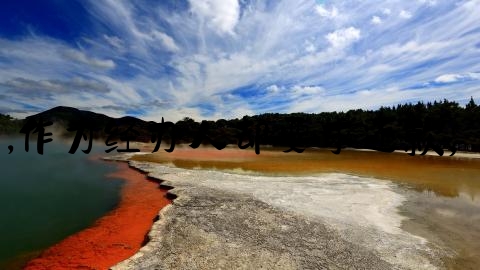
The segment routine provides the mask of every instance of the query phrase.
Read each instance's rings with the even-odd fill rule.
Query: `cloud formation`
[[[378,16],[373,16],[371,20],[371,23],[374,24],[378,25],[382,23],[382,19]]]
[[[178,120],[188,116],[197,120],[241,117],[245,114],[255,114],[267,112],[317,112],[360,108],[371,109],[405,102],[428,101],[446,98],[464,103],[471,97],[480,97],[480,48],[478,38],[480,34],[480,3],[476,0],[440,1],[425,0],[411,1],[329,1],[295,0],[269,1],[237,0],[160,1],[155,3],[144,1],[92,1],[81,2],[87,13],[72,12],[71,23],[85,25],[84,29],[72,37],[50,25],[19,31],[13,34],[0,32],[0,111],[20,117],[59,105],[79,107],[115,116],[129,114],[148,120]],[[27,21],[26,25],[42,25],[35,21]]]
[[[199,16],[201,20],[206,20],[208,25],[214,29],[220,32],[234,34],[234,29],[239,19],[240,8],[238,0],[202,0],[204,1],[189,0],[190,6],[191,11]]]
[[[16,78],[5,82],[0,85],[6,88],[13,93],[20,93],[27,95],[58,94],[61,93],[75,93],[90,92],[99,94],[102,93],[107,93],[111,90],[106,85],[95,81],[87,80],[77,77],[68,81],[46,80],[33,80],[22,78]]]
[[[434,81],[437,83],[453,83],[461,81],[470,80],[480,80],[480,73],[468,73],[466,74],[444,74],[440,76],[437,77]]]
[[[325,37],[330,42],[333,47],[344,47],[360,39],[360,30],[353,27],[349,27],[347,28],[343,28],[327,34]]]
[[[83,52],[76,50],[68,50],[64,52],[64,56],[68,59],[70,59],[74,61],[78,61],[80,63],[86,64],[96,68],[113,68],[115,67],[115,63],[111,60],[110,59],[104,60],[92,58],[87,57]]]

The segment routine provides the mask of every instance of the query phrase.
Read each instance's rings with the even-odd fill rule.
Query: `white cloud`
[[[401,10],[399,14],[400,18],[406,19],[410,19],[412,16],[411,12],[405,10]]]
[[[374,66],[369,67],[368,72],[373,74],[376,76],[378,76],[380,74],[390,72],[395,70],[396,69],[392,66],[387,64],[379,63],[381,64],[372,65]]]
[[[468,73],[464,74],[444,74],[440,76],[437,77],[434,81],[434,82],[439,83],[452,83],[457,82],[463,80],[480,80],[480,73]]]
[[[115,35],[103,35],[103,38],[112,46],[116,48],[121,52],[127,51],[131,53],[140,54],[146,56],[152,53],[158,53],[157,48],[162,48],[175,53],[179,48],[171,36],[165,33],[158,23],[151,14],[139,14],[134,2],[107,0],[105,1],[90,1],[91,7],[89,7],[90,11],[93,15],[110,29],[115,32]],[[146,10],[155,10],[153,4],[143,7]]]
[[[436,78],[434,81],[438,83],[448,83],[455,82],[463,78],[464,78],[464,76],[459,74],[445,74]]]
[[[267,92],[271,94],[275,94],[279,93],[280,89],[277,85],[271,85],[266,88]]]
[[[316,51],[316,47],[315,46],[312,42],[308,41],[306,41],[305,44],[305,51],[308,53],[312,53]]]
[[[437,0],[418,0],[421,4],[425,4],[429,6],[435,6],[437,4]]]
[[[377,25],[381,24],[382,23],[382,19],[381,18],[377,16],[373,16],[371,20],[371,23]]]
[[[471,9],[478,10],[478,8],[480,4],[480,0],[471,0],[467,1],[463,3],[465,8],[469,8]]]
[[[212,28],[217,30],[222,33],[227,33],[234,34],[234,29],[237,24],[239,19],[240,9],[239,4],[237,0],[189,0],[192,12],[206,19]]]
[[[119,37],[115,36],[104,35],[104,38],[107,42],[109,44],[113,47],[120,50],[123,49],[123,42]]]
[[[112,99],[121,104],[138,104],[145,100],[150,101],[148,97],[140,95],[135,86],[133,86],[129,83],[125,83],[114,79],[108,76],[102,75],[92,75],[96,80],[108,85],[110,89],[115,89],[107,96]]]
[[[22,78],[17,78],[8,81],[2,84],[2,85],[6,86],[15,91],[29,91],[26,93],[34,93],[38,91],[42,91],[62,93],[91,92],[102,93],[106,93],[110,91],[110,90],[106,85],[96,81],[92,80],[88,80],[77,77],[67,81],[53,80],[39,80],[39,81]]]
[[[329,18],[334,18],[338,17],[339,13],[336,7],[332,7],[332,9],[331,10],[327,10],[323,5],[316,5],[315,8],[316,12],[322,17]]]
[[[179,49],[172,37],[162,32],[158,31],[155,30],[152,35],[161,42],[164,47],[168,50],[174,52],[179,50]]]
[[[111,60],[110,59],[104,60],[88,57],[83,52],[76,50],[68,50],[64,52],[65,56],[70,59],[81,63],[89,65],[93,67],[102,68],[113,68],[115,67],[115,63]]]
[[[325,89],[319,86],[303,86],[297,85],[292,88],[292,91],[297,94],[312,95],[316,95],[323,94],[325,91]]]
[[[471,80],[477,80],[480,74],[467,72],[480,70],[478,31],[480,24],[478,17],[479,0],[465,1],[458,5],[452,1],[439,1],[435,7],[426,7],[428,0],[406,1],[387,1],[380,5],[374,1],[336,1],[334,5],[317,6],[319,2],[309,0],[263,1],[237,1],[191,0],[189,8],[166,9],[164,3],[139,1],[92,0],[87,3],[92,26],[91,33],[71,42],[34,34],[16,39],[0,39],[0,67],[0,93],[7,102],[0,103],[0,110],[7,112],[7,108],[17,111],[23,108],[8,103],[32,104],[45,109],[57,105],[90,107],[95,111],[122,113],[121,108],[133,108],[156,99],[167,105],[149,106],[145,116],[152,120],[158,120],[161,115],[173,121],[189,116],[198,120],[230,116],[234,108],[248,113],[336,110],[346,108],[371,107],[410,100],[461,99],[478,95],[478,86]],[[13,84],[17,84],[18,89],[34,88],[48,90],[56,95],[49,99],[12,93]],[[86,81],[99,83],[88,88],[103,87],[111,91],[86,91],[81,82],[72,82],[77,76]],[[438,14],[425,20],[425,7]],[[404,10],[403,17],[419,16],[419,20],[398,20]],[[419,90],[414,87],[430,81],[432,86]],[[433,84],[436,78],[438,82],[455,81],[447,86]],[[74,91],[62,92],[60,86],[71,86]],[[389,27],[372,27],[378,20]],[[352,50],[344,49],[361,39]],[[202,110],[206,104],[212,110]],[[109,29],[108,34],[98,29]]]
[[[480,80],[480,73],[467,73],[467,76],[474,80]]]
[[[345,47],[356,41],[360,39],[360,30],[354,27],[349,27],[347,28],[343,28],[327,34],[325,37],[330,42],[333,47]]]

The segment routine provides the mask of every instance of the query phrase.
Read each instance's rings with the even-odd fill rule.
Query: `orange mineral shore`
[[[121,192],[121,199],[117,208],[98,220],[93,226],[71,236],[44,251],[39,257],[28,262],[25,269],[106,269],[128,258],[136,253],[141,247],[160,209],[169,204],[170,200],[166,198],[166,190],[159,188],[158,182],[148,180],[145,175],[129,167],[127,163],[118,162],[119,170],[108,177],[121,178],[126,180]]]

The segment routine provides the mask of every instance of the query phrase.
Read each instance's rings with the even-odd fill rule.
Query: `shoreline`
[[[169,193],[178,197],[172,205],[163,209],[160,213],[160,218],[153,226],[150,234],[153,240],[132,257],[114,266],[113,269],[135,269],[149,266],[164,266],[169,269],[179,265],[194,265],[201,264],[208,266],[207,261],[221,267],[226,260],[230,260],[229,264],[250,265],[242,259],[248,252],[244,252],[237,256],[226,251],[220,254],[213,254],[204,253],[204,248],[190,247],[191,243],[185,236],[192,237],[198,241],[205,241],[205,245],[213,245],[212,249],[217,249],[219,245],[225,250],[229,250],[243,246],[248,239],[236,239],[235,233],[243,234],[242,224],[229,224],[236,227],[224,229],[227,231],[218,231],[217,227],[223,227],[217,220],[221,214],[232,218],[239,215],[228,211],[229,208],[239,211],[244,208],[250,208],[250,206],[229,201],[240,193],[247,194],[249,198],[241,196],[234,199],[243,200],[264,210],[258,200],[271,206],[286,199],[279,195],[271,201],[263,199],[265,195],[250,197],[256,192],[245,188],[251,184],[249,181],[244,182],[242,187],[228,186],[212,179],[218,179],[212,175],[217,173],[236,174],[240,172],[217,161],[227,158],[234,163],[242,163],[250,157],[244,156],[231,155],[226,152],[190,150],[198,152],[193,155],[187,155],[181,151],[175,155],[169,154],[171,163],[163,159],[155,160],[154,156],[147,153],[141,153],[133,159],[133,155],[125,158],[132,160],[131,165],[149,173],[152,177],[156,177],[163,180],[163,183],[175,187]],[[459,200],[448,191],[447,194],[440,192],[437,199],[438,203],[433,203],[424,198],[421,190],[409,189],[405,182],[391,179],[387,182],[395,183],[396,188],[392,190],[406,201],[395,207],[394,212],[402,217],[398,227],[399,231],[392,231],[393,235],[406,235],[413,234],[409,238],[415,242],[419,252],[416,262],[412,262],[413,265],[403,265],[403,267],[412,269],[419,268],[426,269],[445,268],[450,269],[456,265],[471,266],[473,261],[464,261],[472,255],[463,254],[463,245],[453,242],[448,238],[437,239],[436,235],[415,226],[435,225],[431,221],[444,222],[444,217],[431,216],[417,224],[409,221],[419,213],[424,213],[424,209],[413,209],[409,212],[405,205],[422,200],[433,214],[446,212],[444,208],[452,200]],[[442,162],[437,164],[438,157],[420,157],[414,159],[406,156],[412,160],[430,162],[425,164],[450,167],[452,162],[462,161],[463,166],[479,159],[461,157],[447,158],[447,163]],[[277,238],[266,237],[265,241],[269,242],[274,241],[280,244],[280,249],[276,253],[266,255],[252,250],[247,256],[259,256],[276,257],[279,261],[283,260],[285,248],[282,243],[290,243],[286,238],[280,241],[282,235]],[[175,230],[171,228],[173,220],[177,219],[182,216],[180,223],[190,224],[194,222],[205,222],[197,226],[188,225],[189,228],[176,228],[182,235],[170,235]],[[340,237],[346,231],[349,238],[353,238],[371,247],[369,243],[362,240],[363,236],[357,235],[348,228],[344,231],[340,230]],[[253,216],[242,212],[243,220],[256,220],[254,224],[263,220],[263,217]],[[450,233],[457,225],[452,223],[441,228],[443,232]],[[211,208],[214,213],[209,223],[205,221],[210,214],[204,211],[202,207]],[[316,225],[320,227],[325,226],[329,227],[331,220],[321,218],[321,224]],[[185,164],[178,162],[187,158],[194,162],[186,163],[185,169],[177,166]],[[260,227],[257,233],[262,234],[264,230],[278,230],[265,225],[267,227]],[[380,262],[386,259],[383,255],[381,258],[369,257],[372,262]],[[217,201],[222,205],[219,210],[212,205],[211,201]],[[286,265],[289,263],[282,265],[267,264],[282,268],[289,268],[295,265]],[[392,257],[386,260],[391,263],[397,264],[396,258],[398,254]],[[350,172],[343,172],[361,178],[366,175]],[[383,185],[385,178],[381,177],[369,176],[382,181],[376,183]],[[212,165],[203,164],[198,161],[207,158]],[[247,243],[248,248],[256,247],[259,242]],[[207,173],[209,177],[198,177],[196,168],[202,174]],[[281,230],[289,229],[293,224],[281,225]],[[199,207],[192,208],[192,202],[206,205]],[[257,174],[241,173],[242,177],[251,177]],[[267,266],[260,261],[256,261],[253,265],[260,266]],[[292,260],[308,261],[308,258],[300,257]],[[403,253],[401,247],[398,251],[392,250],[394,255],[397,252]],[[196,249],[196,251],[184,250],[186,245],[190,249]],[[176,258],[181,261],[176,264],[172,258]],[[381,215],[393,211],[380,211]],[[300,222],[306,217],[303,215],[298,221]],[[202,212],[203,217],[199,217],[198,211]],[[269,247],[272,251],[279,246]],[[187,209],[196,213],[190,215]],[[274,214],[283,216],[286,212]],[[279,182],[272,183],[278,188]],[[345,249],[355,248],[356,244]],[[290,256],[296,250],[290,250]],[[228,192],[228,199],[223,195]],[[169,250],[174,249],[174,256]],[[292,211],[290,213],[288,217],[292,217]],[[253,226],[251,222],[246,226]],[[201,256],[208,258],[201,260]],[[393,155],[400,158],[402,155]],[[403,159],[394,159],[399,162]],[[337,244],[342,242],[336,239]],[[438,205],[443,208],[438,210]],[[381,238],[379,243],[384,243]],[[155,157],[161,157],[158,153]],[[333,172],[325,172],[329,175]],[[226,219],[224,223],[230,223]],[[405,242],[399,239],[399,243]],[[298,242],[291,245],[299,245]],[[360,161],[356,158],[351,160]],[[325,217],[324,212],[320,215]],[[410,162],[404,164],[406,167]],[[371,183],[366,185],[371,187]],[[258,156],[254,157],[259,160]],[[315,222],[311,220],[307,222]]]
[[[189,169],[183,169],[175,167],[159,169],[167,164],[160,164],[162,163],[130,160],[133,156],[141,156],[150,153],[138,153],[136,154],[127,154],[105,158],[107,160],[128,162],[127,168],[144,175],[147,180],[159,183],[159,187],[170,190],[165,192],[165,196],[171,200],[178,198],[174,204],[170,204],[158,211],[157,208],[157,219],[152,222],[140,248],[130,256],[118,260],[109,266],[113,269],[135,269],[139,267],[150,266],[173,266],[177,265],[172,258],[180,260],[179,265],[196,265],[198,263],[208,267],[207,261],[221,267],[226,258],[232,262],[228,264],[238,266],[250,264],[236,255],[237,250],[230,245],[242,247],[245,243],[245,239],[237,239],[235,235],[229,234],[223,235],[231,229],[241,234],[249,234],[241,224],[230,224],[231,228],[226,228],[227,231],[212,231],[212,226],[216,228],[224,225],[219,222],[219,214],[233,217],[228,209],[238,209],[235,211],[240,211],[240,209],[254,207],[249,210],[256,211],[257,207],[276,220],[282,217],[287,219],[294,218],[290,221],[280,227],[282,233],[287,228],[292,228],[299,222],[315,223],[318,228],[324,228],[319,230],[320,236],[310,236],[313,237],[326,237],[325,234],[332,233],[333,241],[336,244],[344,247],[337,252],[344,252],[346,249],[349,252],[359,252],[360,246],[349,241],[351,243],[341,242],[353,238],[360,242],[363,242],[362,238],[358,238],[357,234],[351,234],[351,228],[347,227],[343,230],[337,230],[338,224],[332,227],[332,220],[321,218],[319,221],[317,218],[305,217],[304,213],[298,216],[291,214],[298,211],[292,212],[288,207],[280,211],[281,207],[276,210],[269,209],[276,204],[276,200],[270,201],[261,199],[263,196],[245,196],[245,190],[251,195],[249,191],[242,188],[224,185],[215,181],[207,180],[201,180],[204,184],[199,184],[199,179],[186,180],[193,175],[188,173]],[[418,236],[418,234],[414,234],[410,239],[422,241],[415,244],[423,255],[411,262],[414,267],[419,267],[427,269],[431,268],[434,269],[446,264],[451,266],[451,262],[453,253],[441,248],[430,254],[424,248],[425,243],[423,238]],[[252,248],[252,243],[247,243],[246,247],[256,249],[249,252],[244,252],[239,255],[250,257],[253,256],[268,256],[263,258],[268,261],[266,265],[261,261],[256,260],[251,266],[273,266],[283,268],[289,268],[294,265],[284,260],[284,255],[285,247],[280,246],[278,252],[263,254],[261,250],[257,250],[256,241]],[[379,252],[372,249],[373,253],[367,252],[363,254],[373,262],[380,268],[385,267],[391,267],[390,263],[397,264],[396,259],[392,259],[392,254],[396,253],[395,249],[391,250],[392,253],[388,254],[389,259],[383,256],[377,257],[374,253]],[[290,240],[284,239],[282,235],[277,235],[276,238],[271,238],[267,235],[262,235],[264,229],[267,228],[272,230],[277,233],[278,228],[272,228],[268,227],[255,228],[265,241],[277,241],[283,239],[280,243],[289,243]],[[191,246],[190,237],[201,242],[206,241],[204,244],[208,246],[213,244],[214,251],[210,255],[203,247]],[[247,220],[262,220],[264,217],[258,217],[253,214],[242,213]],[[309,258],[304,258],[300,255],[295,255],[294,258],[288,258],[296,262],[305,261],[309,261]],[[290,250],[289,255],[294,254],[303,249],[303,253],[310,250],[305,247],[301,247],[300,250],[294,249]],[[219,173],[223,170],[213,167],[213,171],[206,168],[202,168],[209,174],[216,170]],[[213,207],[214,216],[209,216],[210,212],[203,210]],[[222,205],[220,209],[215,208],[212,204],[215,201]],[[220,254],[215,254],[215,250],[217,249],[219,244],[222,250]],[[205,158],[200,152],[192,158]],[[399,231],[386,232],[389,234],[398,235]],[[197,227],[190,225],[196,222],[200,222],[200,226]],[[283,265],[278,265],[273,262],[281,260]],[[249,157],[240,157],[237,161],[242,162],[244,158],[250,158]],[[169,226],[177,226],[176,230],[171,228],[165,229]],[[231,202],[232,198],[238,199],[239,202]],[[338,266],[343,262],[337,261],[334,265]],[[229,224],[230,220],[223,220],[223,223]],[[278,246],[269,246],[270,249],[278,248]],[[189,228],[181,228],[182,223]],[[199,255],[209,259],[199,259]],[[402,265],[409,269],[412,265]],[[179,224],[171,223],[176,219]],[[223,158],[230,156],[226,152]],[[401,221],[402,225],[398,228],[405,229]],[[363,233],[371,233],[375,235],[373,232],[366,231]],[[442,244],[428,241],[431,244]],[[185,247],[181,245],[186,245],[188,248],[184,251]],[[395,212],[399,212],[400,209],[396,208]],[[410,229],[405,232],[413,233]],[[181,155],[176,154],[179,157],[186,158]],[[326,217],[324,212],[320,216]],[[311,266],[313,262],[305,264]],[[223,172],[228,174],[236,172]],[[366,245],[371,247],[370,244],[365,242]],[[189,154],[188,159],[193,157]],[[194,187],[195,191],[189,190]],[[401,216],[406,217],[404,212]],[[248,181],[243,184],[250,184]],[[33,269],[43,269],[41,268],[30,268]],[[239,196],[239,192],[244,194]],[[178,230],[180,235],[176,235]],[[217,258],[221,261],[216,262]],[[187,217],[187,223],[184,222]],[[316,250],[316,252],[325,252]],[[210,217],[211,221],[207,222]],[[399,234],[405,235],[403,232]],[[169,251],[173,248],[173,252]],[[446,258],[450,263],[446,262]],[[366,185],[371,186],[371,183]],[[244,204],[240,203],[242,200]],[[155,169],[156,166],[159,170]]]
[[[150,177],[131,166],[125,161],[117,160],[118,170],[108,175],[106,181],[114,181],[114,178],[122,178],[125,182],[121,192],[121,199],[117,206],[111,211],[96,221],[91,226],[68,237],[45,250],[36,258],[26,264],[25,269],[53,269],[76,268],[108,269],[113,265],[126,259],[137,253],[139,249],[148,242],[148,234],[157,218],[159,210],[170,204],[172,200],[166,197],[168,188],[159,185],[160,181]],[[108,159],[103,162],[113,162]]]
[[[389,185],[379,181],[362,179],[369,188],[370,192],[365,192],[340,208],[335,208],[336,203],[329,203],[325,211],[312,208],[302,209],[309,204],[310,195],[296,192],[294,201],[298,203],[299,197],[305,197],[299,206],[287,203],[279,195],[291,189],[293,185],[306,185],[313,188],[312,184],[318,183],[316,190],[322,198],[318,202],[328,203],[331,199],[330,191],[324,192],[323,180],[337,194],[337,185],[353,185],[354,194],[360,191],[355,183],[361,178],[346,175],[334,174],[325,174],[327,178],[281,177],[256,176],[254,177],[220,172],[199,170],[195,172],[188,170],[168,167],[148,162],[131,162],[133,166],[165,181],[168,185],[176,187],[169,192],[178,196],[174,203],[161,210],[159,220],[154,224],[149,235],[153,239],[134,256],[116,265],[111,269],[148,269],[158,267],[162,269],[171,269],[197,267],[197,269],[224,268],[238,268],[315,269],[321,266],[346,268],[353,267],[367,267],[371,269],[392,269],[396,267],[400,269],[436,269],[440,264],[440,250],[429,250],[424,239],[402,231],[398,223],[397,210],[385,211],[392,207],[396,209],[396,200],[384,195],[386,201],[381,211],[373,207],[370,217],[380,221],[387,218],[386,226],[370,227],[369,221],[361,216],[353,219],[328,214],[338,212],[333,210],[348,211],[350,205],[364,205],[366,197],[371,192],[394,194]],[[277,188],[283,187],[277,195],[270,196],[262,191],[273,185]],[[377,238],[378,233],[385,237],[380,246],[374,246],[378,239],[371,242],[367,238]],[[398,240],[400,244],[392,246],[393,242]],[[404,249],[407,241],[409,248]],[[417,251],[407,251],[412,248]]]

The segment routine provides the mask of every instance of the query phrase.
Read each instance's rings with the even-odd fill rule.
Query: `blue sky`
[[[465,104],[471,96],[480,101],[480,0],[345,1],[313,0],[258,1],[242,0],[205,0],[123,1],[119,0],[71,1],[52,0],[40,1],[3,1],[0,10],[0,112],[20,118],[60,105],[95,111],[116,117],[128,114],[148,120],[178,120],[188,116],[198,120],[223,118],[228,119],[268,112],[309,112],[338,111],[358,108],[369,109],[409,102],[441,100],[445,98]]]

